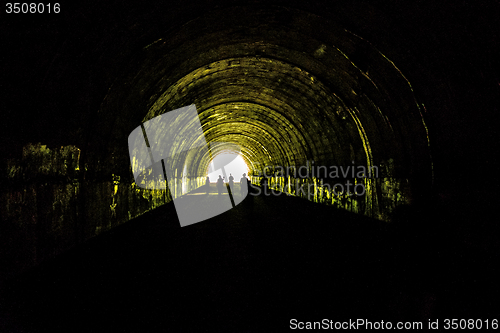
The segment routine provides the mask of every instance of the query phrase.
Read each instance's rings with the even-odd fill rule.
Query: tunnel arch
[[[303,165],[313,160],[318,165],[348,165],[354,160],[356,164],[381,167],[381,178],[409,185],[406,201],[428,189],[433,177],[428,133],[421,107],[408,80],[395,64],[367,40],[343,28],[334,22],[299,9],[282,7],[235,6],[217,9],[203,14],[148,44],[136,49],[122,75],[116,78],[101,104],[97,123],[99,135],[94,136],[88,145],[101,152],[94,155],[104,170],[115,168],[106,156],[122,156],[127,153],[123,138],[139,124],[160,114],[191,104],[196,105],[207,142],[224,140],[241,145],[248,165]],[[371,183],[368,199],[380,206],[366,214],[386,219],[384,204],[380,204],[384,183]],[[201,177],[201,171],[189,170],[191,177]],[[123,175],[130,171],[121,166]]]

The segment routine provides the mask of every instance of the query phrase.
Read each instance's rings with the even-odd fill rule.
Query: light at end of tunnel
[[[224,167],[227,177],[231,174],[234,178],[234,182],[239,182],[244,172],[247,176],[249,172],[249,168],[244,160],[241,155],[234,153],[222,153],[218,155],[211,161],[208,170],[213,169],[214,164],[215,166],[226,165]],[[223,173],[221,167],[208,174],[211,183],[215,183],[219,177],[219,175],[223,176]],[[224,180],[229,182],[229,179]],[[227,161],[231,161],[228,164]]]

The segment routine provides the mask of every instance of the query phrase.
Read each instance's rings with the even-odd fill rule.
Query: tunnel
[[[6,13],[2,22],[2,140],[0,289],[7,305],[0,309],[5,331],[36,331],[49,327],[68,329],[89,316],[85,331],[92,331],[95,318],[107,318],[111,328],[157,330],[168,327],[195,330],[266,331],[266,322],[283,330],[291,327],[292,318],[311,324],[326,318],[362,318],[430,321],[452,317],[493,320],[498,313],[495,261],[498,257],[498,223],[490,215],[495,204],[498,167],[493,146],[499,96],[498,3],[491,1],[418,1],[404,4],[394,1],[216,1],[199,3],[193,1],[60,4],[58,13],[48,3],[41,13]],[[233,209],[191,226],[180,227],[172,202],[202,190],[210,165],[218,155],[230,153],[244,160],[253,189],[260,189],[265,175],[273,195],[249,195]],[[164,188],[146,188],[134,176],[128,142],[130,134],[143,124],[188,106],[194,107],[201,129],[200,136],[190,135],[189,126],[164,129],[173,132],[172,151],[187,151],[204,139],[209,149],[198,155],[179,154],[163,163],[171,172]],[[176,283],[182,286],[171,298],[180,308],[141,295],[158,287],[165,300],[169,298],[162,286]],[[228,284],[201,282],[190,276],[202,273],[232,279]],[[41,298],[64,292],[71,296],[59,296],[43,310]],[[100,302],[105,304],[92,311],[91,286]],[[169,261],[168,268],[157,268],[160,252]],[[122,300],[114,288],[128,291],[131,300]],[[202,299],[192,309],[193,319],[184,317],[198,296]],[[124,314],[144,301],[147,309]],[[349,193],[347,185],[358,186],[362,192]],[[139,269],[141,262],[156,268]],[[151,136],[147,145],[158,144]],[[231,300],[239,310],[226,305]],[[223,288],[219,295],[212,288]]]

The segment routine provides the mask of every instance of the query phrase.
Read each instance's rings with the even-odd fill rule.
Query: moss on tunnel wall
[[[21,159],[8,159],[3,167],[3,185],[0,192],[0,205],[2,209],[0,229],[1,263],[1,277],[7,278],[54,257],[78,244],[137,217],[203,185],[205,181],[205,177],[187,177],[179,172],[178,177],[169,180],[168,184],[169,190],[148,190],[138,187],[131,177],[124,177],[113,173],[92,179],[85,178],[84,173],[89,167],[80,161],[81,150],[74,146],[63,146],[59,148],[49,148],[39,143],[25,145]],[[411,203],[411,193],[408,179],[395,178],[393,161],[384,164],[379,178],[352,179],[352,184],[362,184],[367,193],[349,196],[345,192],[333,191],[335,184],[345,184],[346,179],[327,180],[314,177],[275,176],[269,177],[270,189],[278,190],[316,202],[387,221],[396,206]],[[253,170],[252,183],[259,184],[260,178],[257,174],[263,170]]]
[[[39,143],[25,145],[21,159],[9,159],[3,166],[2,184],[0,192],[0,205],[2,213],[0,223],[0,278],[8,278],[50,259],[82,242],[98,235],[162,205],[172,200],[170,194],[164,190],[148,190],[140,188],[133,182],[121,179],[119,175],[111,174],[100,179],[84,179],[80,158],[80,149],[74,146],[65,146],[58,148],[49,148]],[[202,184],[203,178],[186,179],[184,190],[189,191]],[[174,197],[181,195],[183,186],[179,181],[174,179],[170,183]]]
[[[408,179],[395,178],[389,175],[380,178],[342,179],[327,180],[314,177],[303,178],[290,175],[286,176],[276,176],[268,177],[269,191],[265,194],[272,195],[283,192],[289,195],[296,196],[315,202],[333,206],[334,207],[388,222],[391,222],[391,215],[396,207],[412,203],[412,197]],[[251,176],[251,182],[256,185],[260,185],[262,177],[257,175]]]

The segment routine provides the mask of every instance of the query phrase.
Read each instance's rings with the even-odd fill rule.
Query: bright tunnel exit
[[[228,152],[219,154],[212,159],[209,164],[207,171],[215,170],[207,174],[211,183],[215,183],[219,177],[219,175],[224,176],[221,166],[224,165],[225,172],[227,178],[224,180],[228,183],[230,174],[234,177],[234,182],[238,184],[244,172],[248,176],[249,169],[248,166],[244,160],[241,155],[233,152]]]

